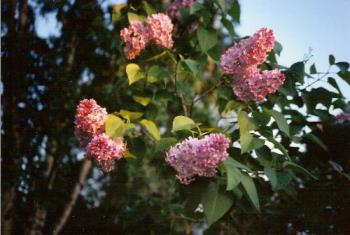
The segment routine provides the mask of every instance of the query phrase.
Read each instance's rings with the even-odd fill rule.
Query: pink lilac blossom
[[[274,93],[283,83],[286,77],[277,69],[269,71],[263,71],[261,74],[257,68],[254,69],[250,68],[249,71],[246,70],[241,73],[236,74],[232,81],[232,86],[234,94],[241,100],[245,102],[255,101],[259,103],[263,102],[268,94]]]
[[[172,40],[173,25],[170,18],[167,15],[160,13],[156,14],[154,14],[148,17],[147,20],[147,27],[149,32],[151,36],[151,41],[157,45],[164,47],[169,49],[173,47],[173,38]]]
[[[258,66],[266,60],[268,52],[272,50],[274,45],[275,40],[272,29],[262,28],[255,33],[252,37],[243,40],[234,46],[228,49],[221,57],[220,65],[224,73],[230,75],[232,78],[232,85],[233,91],[238,98],[245,102],[254,101],[262,103],[267,95],[273,93],[283,84],[285,77],[278,69],[260,72]]]
[[[336,123],[341,124],[348,122],[350,122],[350,114],[345,112],[343,112],[337,115],[336,116]]]
[[[129,26],[128,28],[125,28],[120,31],[120,35],[123,42],[126,43],[124,50],[125,56],[130,60],[136,58],[147,45],[149,42],[151,38],[147,27],[144,26],[142,22],[138,21],[132,21]]]
[[[95,161],[102,171],[109,172],[113,170],[115,165],[115,160],[121,159],[126,150],[126,144],[124,143],[122,138],[120,138],[113,140],[108,137],[105,133],[101,133],[103,134],[95,135],[88,144],[86,148],[87,153],[86,158]]]
[[[262,28],[256,32],[253,36],[247,39],[242,40],[234,46],[230,48],[221,56],[221,60],[220,65],[224,73],[233,75],[239,72],[247,66],[258,65],[262,63],[266,60],[268,52],[272,50],[274,46],[275,38],[272,30],[266,28]]]
[[[167,8],[166,12],[168,16],[172,19],[181,20],[181,15],[180,10],[183,8],[188,8],[192,6],[193,2],[193,0],[176,0]]]
[[[93,135],[99,133],[103,130],[104,124],[107,118],[108,113],[107,113],[106,109],[98,105],[96,101],[93,99],[85,99],[80,101],[79,105],[77,106],[75,118],[75,127],[80,130],[78,131],[80,132],[76,131],[77,135],[78,138],[82,132],[86,133],[90,135]]]
[[[182,184],[188,184],[193,181],[195,176],[206,177],[214,177],[217,171],[216,169],[221,162],[227,159],[228,155],[227,150],[229,148],[230,140],[221,134],[210,134],[201,139],[195,138],[190,137],[183,141],[170,148],[166,155],[165,161],[172,167],[176,170],[177,174],[176,176]]]

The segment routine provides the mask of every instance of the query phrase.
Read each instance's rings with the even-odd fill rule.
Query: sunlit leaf
[[[136,64],[132,63],[133,64],[128,64],[126,67],[126,71],[129,83],[129,85],[130,85],[144,78],[145,76],[143,72],[142,72],[140,67]]]
[[[186,130],[190,130],[195,127],[197,127],[196,126],[195,122],[192,119],[185,116],[178,116],[174,118],[172,127],[172,131]]]
[[[141,2],[142,6],[142,7],[146,12],[148,16],[153,14],[154,11],[152,7],[147,1],[144,0]]]
[[[124,154],[124,157],[127,158],[136,159],[137,157],[132,153],[128,150],[126,150]]]
[[[130,120],[134,120],[142,117],[143,115],[143,113],[139,112],[134,112],[126,110],[122,110],[124,109],[120,110],[119,114],[124,118]]]
[[[143,16],[141,16],[131,12],[128,12],[128,20],[130,24],[132,21],[144,21],[145,19],[145,17]]]
[[[148,132],[152,135],[152,137],[158,141],[159,139],[160,141],[160,134],[158,129],[156,125],[153,121],[145,119],[144,119],[140,121],[140,124],[146,128]]]
[[[112,17],[112,22],[115,22],[119,20],[121,16],[121,12],[123,8],[124,9],[126,6],[127,8],[127,4],[117,4],[113,6]]]
[[[146,106],[150,103],[151,99],[148,97],[136,96],[131,97],[135,100],[134,101],[144,106]]]
[[[117,137],[119,137],[123,135],[125,130],[124,122],[118,117],[114,115],[110,114],[110,116],[109,114],[105,123],[105,131],[108,136],[113,139]]]

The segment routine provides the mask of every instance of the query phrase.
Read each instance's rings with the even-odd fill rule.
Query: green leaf
[[[241,175],[242,175],[239,169],[233,165],[230,161],[230,159],[233,160],[232,158],[229,158],[223,162],[223,165],[226,173],[227,179],[227,185],[226,190],[232,190],[238,186],[238,185],[241,181]]]
[[[172,130],[173,131],[186,130],[190,130],[195,127],[196,127],[196,125],[194,121],[192,119],[185,116],[176,116],[173,121]]]
[[[337,62],[336,65],[340,70],[342,72],[347,72],[350,66],[348,62]]]
[[[131,12],[128,12],[128,20],[130,24],[132,21],[139,21],[143,22],[145,19],[145,17],[143,16],[141,16]]]
[[[321,139],[315,135],[311,133],[307,133],[309,134],[305,135],[305,139],[306,138],[312,141],[321,147],[323,150],[328,151],[328,150],[327,146],[323,143],[322,139]]]
[[[127,134],[128,132],[133,131],[136,127],[136,125],[132,123],[125,123],[124,126],[124,131],[123,135]]]
[[[294,80],[300,82],[302,85],[304,82],[305,66],[303,62],[299,62],[295,63],[290,67],[289,72],[291,72],[292,75]]]
[[[137,158],[136,155],[135,155],[128,150],[126,150],[124,154],[124,157],[127,158],[136,159]]]
[[[274,110],[265,109],[266,112],[271,115],[274,120],[276,121],[278,128],[288,136],[290,137],[290,136],[289,123],[288,125],[287,121],[284,116],[281,112],[278,112]]]
[[[235,100],[231,100],[226,104],[225,111],[225,112],[229,112],[229,111],[233,110],[238,113],[244,108],[244,104],[236,101]]]
[[[105,131],[108,136],[112,139],[116,138],[117,137],[121,137],[124,133],[125,129],[124,122],[118,117],[114,115],[110,114],[109,114],[105,123]]]
[[[332,85],[339,93],[339,94],[343,94],[342,93],[335,79],[331,77],[328,77],[328,83]]]
[[[231,16],[233,21],[237,23],[240,23],[240,18],[241,12],[240,5],[238,0],[234,0],[232,4],[232,6],[227,13]]]
[[[348,71],[344,71],[346,72],[338,72],[337,75],[342,78],[345,82],[350,85],[350,72]]]
[[[291,168],[292,169],[296,170],[316,180],[317,180],[317,177],[312,174],[307,170],[299,165],[291,161],[287,161],[283,163],[283,167],[287,169]]]
[[[169,77],[169,74],[165,68],[157,65],[154,65],[150,67],[147,73],[147,82],[152,83],[156,82],[157,81],[165,79],[167,77]]]
[[[228,20],[223,16],[221,21],[223,25],[228,31],[231,36],[236,36],[232,22]]]
[[[121,13],[122,9],[123,9],[128,6],[126,5],[128,4],[117,4],[113,6],[112,15],[112,22],[114,22],[119,21],[121,17]]]
[[[247,176],[249,175],[242,174],[241,178],[241,182],[243,186],[247,193],[248,197],[254,206],[259,212],[260,210],[260,205],[258,196],[256,188],[254,182],[251,177]]]
[[[142,5],[142,7],[146,12],[148,16],[152,15],[154,11],[152,7],[147,1],[143,0],[141,3]]]
[[[164,152],[168,150],[169,150],[169,148],[177,143],[179,141],[175,138],[171,137],[166,137],[162,138],[158,141],[156,146],[155,149],[156,152]]]
[[[231,165],[231,166],[247,170],[249,172],[253,171],[247,166],[234,159],[230,157],[229,157],[223,162],[227,165]]]
[[[318,88],[313,89],[309,92],[303,91],[302,96],[303,100],[307,107],[307,111],[310,113],[314,113],[316,105],[320,103],[324,104],[328,108],[332,103],[333,98],[340,98],[341,96],[337,93],[330,91],[329,90],[322,87],[318,87]]]
[[[334,65],[335,63],[335,57],[333,55],[329,55],[329,63],[330,65]]]
[[[140,121],[140,124],[146,128],[148,132],[152,135],[152,137],[158,141],[160,140],[160,134],[158,129],[154,122],[150,120],[144,119]]]
[[[198,66],[198,62],[194,61],[196,60],[188,59],[184,59],[182,60],[190,72],[195,76],[197,75],[199,71]]]
[[[219,191],[219,187],[217,184],[211,183],[210,182],[207,189],[204,193],[202,197],[202,202],[204,210],[204,213],[207,219],[208,224],[209,226],[211,225],[223,216],[231,207],[233,203],[232,199],[227,193]]]
[[[147,106],[150,102],[151,99],[148,97],[137,96],[133,96],[131,97],[135,100],[134,101],[144,106]]]
[[[142,72],[140,67],[136,64],[132,63],[126,66],[126,73],[129,81],[129,85],[130,85],[144,78],[145,77],[143,72]]]
[[[216,0],[218,3],[220,7],[223,11],[224,13],[228,13],[227,12],[231,7],[234,1],[235,0]]]
[[[213,29],[204,29],[203,27],[199,27],[197,31],[197,38],[199,42],[200,47],[203,52],[207,52],[210,49],[216,45],[217,41],[217,31]]]
[[[292,179],[292,176],[287,172],[282,171],[278,171],[273,168],[269,167],[265,167],[264,170],[264,171],[266,175],[269,179],[273,190],[275,191],[280,190],[284,188],[289,184]]]
[[[283,47],[279,42],[275,41],[274,48],[275,53],[278,55],[280,55],[281,51],[282,53]]]
[[[194,1],[190,9],[190,14],[194,14],[203,8],[203,5],[199,3],[196,1]]]
[[[317,70],[315,64],[311,64],[313,65],[310,67],[310,74],[316,74],[317,72]]]
[[[220,47],[215,47],[211,48],[211,49],[207,51],[207,55],[212,59],[215,64],[218,64],[219,63],[222,51],[221,51]]]
[[[273,143],[275,148],[279,149],[282,152],[286,159],[290,160],[290,157],[286,148],[274,138],[269,136],[264,136],[268,139],[267,140]]]
[[[122,110],[124,109],[120,110],[119,114],[124,118],[130,120],[134,120],[142,117],[143,115],[143,113],[139,112],[134,112],[126,110]]]
[[[244,153],[249,151],[255,148],[261,147],[263,145],[263,141],[259,139],[253,137],[250,133],[250,131],[254,130],[257,128],[253,120],[248,115],[245,111],[240,111],[238,115],[238,119],[240,135],[241,153]]]

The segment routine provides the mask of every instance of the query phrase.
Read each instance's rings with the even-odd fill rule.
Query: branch
[[[192,115],[192,111],[194,104],[200,100],[206,95],[210,93],[212,91],[217,88],[225,82],[225,80],[223,79],[221,80],[214,86],[204,92],[200,95],[194,99],[193,100],[190,107],[190,115]]]
[[[330,70],[331,66],[330,65],[327,71],[328,72],[322,73],[317,73],[319,74],[323,74],[323,75],[316,79],[316,80],[309,84],[305,87],[302,89],[300,90],[303,91],[307,89],[307,88],[318,82],[328,75],[330,74]]]
[[[176,63],[174,79],[174,91],[176,95],[180,98],[182,106],[183,112],[185,116],[188,116],[188,110],[186,105],[186,101],[182,93],[178,91],[177,86],[177,73],[179,62],[177,61]]]
[[[52,235],[58,235],[66,223],[75,205],[76,201],[85,182],[88,174],[92,164],[93,163],[89,160],[84,160],[79,176],[79,178],[75,185],[72,194],[71,192],[70,200],[66,205],[64,208],[63,213],[57,224],[55,224]]]

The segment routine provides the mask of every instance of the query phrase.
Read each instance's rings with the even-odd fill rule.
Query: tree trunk
[[[3,81],[4,91],[2,105],[4,114],[3,117],[3,153],[6,154],[1,155],[2,169],[6,169],[2,176],[2,181],[10,184],[11,185],[7,191],[2,193],[1,233],[7,235],[12,234],[12,229],[14,222],[15,212],[15,203],[17,198],[16,181],[16,175],[12,172],[15,172],[19,165],[19,145],[21,137],[15,115],[16,113],[17,101],[16,96],[17,92],[16,79],[24,78],[20,76],[24,73],[17,68],[21,63],[18,54],[21,50],[21,41],[24,28],[26,22],[27,4],[27,0],[23,0],[18,4],[18,0],[10,0],[8,3],[8,12],[5,14],[8,32],[7,35],[7,51],[8,57],[4,66],[8,70],[4,72]],[[19,4],[19,17],[18,26],[19,32],[16,32],[16,21],[15,14]]]
[[[2,195],[3,196],[2,207],[1,220],[2,224],[1,229],[1,234],[5,235],[9,235],[12,233],[12,229],[14,212],[14,208],[16,197],[16,191],[15,186],[12,186],[9,190]]]
[[[33,217],[31,226],[27,234],[34,235],[41,235],[46,222],[47,208],[40,204],[41,203],[36,203],[34,217]],[[52,188],[53,182],[55,178],[57,172],[55,168],[55,159],[52,155],[48,154],[45,159],[46,165],[43,175],[44,178],[47,179],[47,183],[43,189],[44,194],[48,193]],[[74,32],[66,46],[68,50],[66,57],[66,64],[64,68],[64,76],[68,76],[72,71],[75,59],[76,51],[76,36]],[[50,151],[49,147],[47,151]]]

